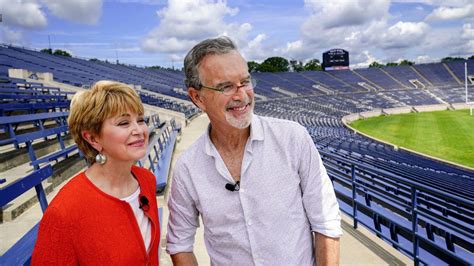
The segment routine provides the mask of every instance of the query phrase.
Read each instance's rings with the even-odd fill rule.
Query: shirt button
[[[240,188],[239,192],[242,193],[246,191],[242,188]]]
[[[248,220],[247,223],[250,227],[251,225],[252,224],[250,220]]]

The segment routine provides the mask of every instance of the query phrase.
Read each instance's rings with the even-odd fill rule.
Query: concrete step
[[[0,177],[2,177],[3,172],[30,162],[31,162],[25,143],[21,144],[19,149],[15,149],[13,145],[7,145],[0,147],[0,161],[2,162],[0,165]],[[47,141],[41,140],[37,140],[33,142],[33,146],[35,153],[36,157],[39,158],[45,155],[52,153],[61,149],[58,140],[55,138],[50,137]],[[66,136],[68,137],[64,137],[64,142],[67,147],[75,143],[70,136]],[[30,168],[33,169],[33,168],[30,164]]]
[[[42,182],[43,187],[47,195],[53,191],[57,187],[70,178],[75,173],[85,168],[86,166],[84,159],[80,158],[78,154],[77,154],[57,163],[53,163],[53,169],[54,173],[52,177]],[[33,188],[17,198],[0,210],[0,223],[14,220],[20,216],[27,210],[38,202],[36,195],[35,189]],[[32,168],[29,163],[25,163],[2,173],[0,175],[6,178],[6,182],[0,185],[0,187],[4,187],[11,183],[12,183],[32,172]]]

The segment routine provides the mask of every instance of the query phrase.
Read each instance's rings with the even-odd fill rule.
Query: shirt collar
[[[264,134],[262,125],[260,117],[254,114],[253,113],[251,125],[250,140],[251,142],[258,140],[264,140]]]
[[[214,148],[213,147],[212,140],[211,142],[210,135],[211,125],[210,122],[205,132],[204,138],[205,146],[205,153],[210,156],[214,155],[213,154],[212,152]]]

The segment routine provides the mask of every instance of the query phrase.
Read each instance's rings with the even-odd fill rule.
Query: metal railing
[[[437,188],[413,181],[409,179],[378,168],[366,163],[359,162],[325,151],[319,151],[334,186],[342,211],[353,217],[353,227],[357,228],[359,223],[363,225],[397,249],[413,259],[415,265],[428,264],[470,265],[474,261],[473,250],[474,228],[474,204],[472,199],[457,196],[455,192],[448,193]]]

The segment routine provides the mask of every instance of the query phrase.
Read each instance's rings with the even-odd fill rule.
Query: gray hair
[[[185,84],[187,88],[192,87],[199,90],[201,83],[199,75],[198,70],[199,65],[204,57],[208,55],[215,54],[224,54],[238,50],[236,46],[230,38],[225,36],[220,36],[220,37],[208,39],[202,41],[193,47],[187,54],[184,60]]]

